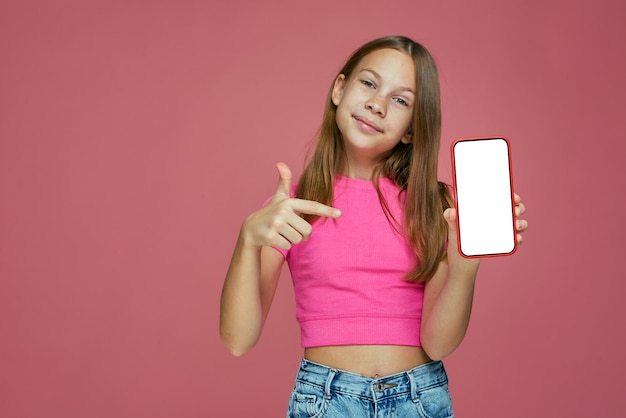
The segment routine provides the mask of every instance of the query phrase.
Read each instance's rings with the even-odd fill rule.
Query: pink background
[[[255,2],[65,0],[61,1],[2,1],[0,15],[0,417],[283,417],[301,351],[289,276],[285,273],[259,346],[242,358],[231,358],[218,338],[219,292],[241,220],[273,192],[277,182],[276,161],[286,161],[297,175],[301,170],[307,143],[317,129],[327,88],[347,55],[362,42],[387,34],[404,34],[424,42],[440,65],[444,112],[441,178],[450,182],[449,144],[457,137],[502,134],[511,138],[516,188],[527,204],[530,229],[520,250],[512,257],[489,260],[481,267],[472,322],[465,343],[446,361],[458,417],[577,417],[618,415],[626,406],[626,370],[624,229],[626,143],[623,126],[626,91],[626,7],[622,1],[375,1]]]

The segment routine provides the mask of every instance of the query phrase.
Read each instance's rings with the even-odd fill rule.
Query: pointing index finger
[[[331,207],[315,201],[306,200],[302,199],[292,199],[292,203],[294,211],[301,213],[325,217],[336,218],[340,217],[342,213],[339,209]]]

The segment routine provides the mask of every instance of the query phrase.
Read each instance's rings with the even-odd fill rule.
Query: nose
[[[372,112],[382,117],[386,116],[386,105],[384,99],[378,95],[372,95],[365,103],[365,107]]]

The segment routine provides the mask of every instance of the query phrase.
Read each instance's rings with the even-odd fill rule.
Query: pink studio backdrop
[[[502,134],[511,138],[516,189],[526,201],[531,228],[518,254],[482,263],[470,331],[462,346],[446,360],[458,417],[613,417],[625,408],[626,369],[624,236],[625,142],[623,125],[626,64],[624,51],[626,7],[622,1],[446,1],[333,2],[79,1],[2,1],[0,18],[0,417],[283,417],[301,352],[289,274],[285,272],[264,333],[256,349],[241,358],[231,358],[218,338],[219,293],[241,220],[274,191],[277,175],[273,164],[283,160],[300,173],[307,144],[319,125],[324,98],[333,75],[351,51],[365,41],[387,34],[406,34],[426,44],[440,65],[444,111],[441,178],[450,182],[449,144],[457,137]]]

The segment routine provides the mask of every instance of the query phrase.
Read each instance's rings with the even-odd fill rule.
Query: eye
[[[397,97],[393,99],[396,102],[402,105],[403,106],[408,106],[408,104],[406,100],[405,100],[401,97]]]
[[[365,86],[371,88],[375,87],[373,83],[370,81],[366,79],[359,81]]]

